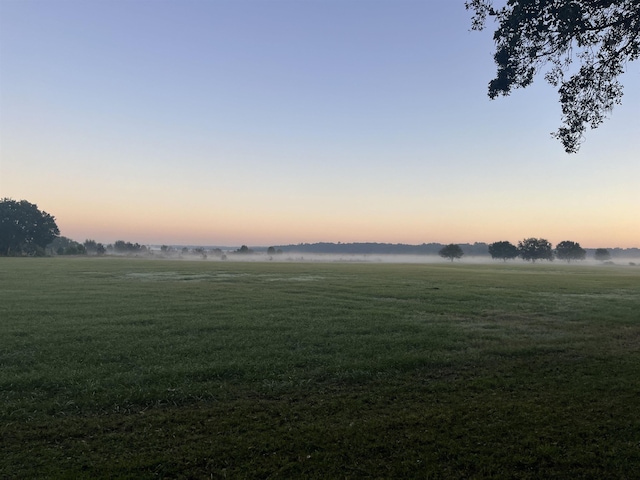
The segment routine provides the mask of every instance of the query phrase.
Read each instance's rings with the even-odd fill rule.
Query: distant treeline
[[[612,258],[636,258],[640,257],[640,248],[609,248],[605,250],[608,250]],[[597,249],[593,248],[585,248],[588,256],[592,256]]]
[[[439,243],[425,243],[418,245],[401,244],[379,243],[340,243],[320,242],[318,243],[303,243],[295,245],[284,245],[274,247],[286,253],[333,254],[355,254],[362,255],[366,254],[393,255],[399,254],[406,255],[437,255],[444,245]],[[489,255],[487,243],[475,243],[473,244],[459,244],[466,256],[474,256]]]
[[[332,254],[352,254],[365,255],[369,254],[388,255],[402,254],[407,255],[438,255],[444,245],[439,243],[425,243],[418,245],[382,243],[343,243],[319,242],[317,243],[305,243],[276,246],[275,247],[285,253]],[[488,243],[477,242],[472,244],[466,243],[458,244],[462,249],[465,256],[490,256]],[[640,248],[607,248],[612,258],[640,257]],[[593,257],[596,248],[586,248],[587,255]]]
[[[107,254],[164,256],[189,255],[197,255],[205,258],[209,255],[226,259],[227,254],[242,254],[265,253],[269,255],[284,254],[323,254],[346,255],[427,255],[438,256],[445,245],[438,243],[425,243],[418,245],[382,243],[369,242],[365,243],[333,243],[329,242],[305,243],[265,247],[254,247],[250,248],[243,244],[240,248],[229,247],[161,246],[159,249],[135,243],[119,240],[106,246],[93,240],[86,240],[80,243],[63,236],[59,236],[47,246],[46,253],[61,255],[103,255]],[[462,250],[464,257],[490,257],[489,244],[481,242],[457,244]],[[640,258],[640,248],[607,248],[607,254],[609,259]],[[587,257],[595,258],[596,249],[592,248],[583,249]],[[497,258],[503,258],[499,254]]]

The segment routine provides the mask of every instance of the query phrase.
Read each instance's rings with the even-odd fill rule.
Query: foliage
[[[594,255],[595,255],[595,259],[599,261],[607,261],[611,259],[611,255],[609,251],[605,248],[597,248]]]
[[[459,245],[455,244],[450,244],[440,249],[438,253],[441,257],[450,259],[453,262],[454,259],[458,259],[462,257],[464,253]]]
[[[586,256],[586,251],[581,247],[579,243],[571,241],[563,241],[556,245],[555,254],[557,258],[561,260],[566,260],[568,263],[572,260],[584,260]]]
[[[275,246],[276,252],[281,251],[289,253],[329,254],[352,255],[437,255],[439,251],[444,245],[439,243],[425,243],[417,245],[367,242],[343,243],[320,242],[318,243],[306,243],[283,245],[279,247]],[[487,243],[476,242],[472,244],[459,244],[466,254],[476,256],[487,255]]]
[[[247,245],[242,245],[239,249],[235,250],[234,253],[245,254],[249,254],[254,253],[254,251],[246,246]]]
[[[25,200],[17,201],[5,197],[0,203],[0,255],[28,255],[43,254],[45,247],[59,235],[59,230],[54,217],[44,211],[40,211],[37,206]]]
[[[553,252],[551,243],[545,239],[531,238],[527,238],[518,243],[519,256],[525,260],[534,262],[537,260],[553,260]]]
[[[640,323],[640,268],[572,266],[567,264],[417,265],[267,262],[219,262],[77,258],[36,259],[30,262],[4,258],[0,278],[0,478],[440,478],[580,478],[636,478],[640,469],[638,380],[640,376]]]
[[[204,248],[202,247],[197,247],[193,249],[194,254],[195,254],[199,256],[203,259],[207,259],[207,253],[206,253]]]
[[[148,250],[146,246],[141,245],[137,243],[126,242],[122,240],[117,240],[114,244],[107,247],[107,249],[112,249],[115,253],[122,254],[128,254],[147,253]]]
[[[47,250],[54,252],[59,255],[71,255],[86,254],[87,251],[84,245],[77,242],[73,240],[63,236],[59,236],[52,241],[48,246],[47,244]]]
[[[98,243],[94,240],[86,239],[83,244],[85,249],[88,254],[99,255],[103,255],[106,253],[106,249],[102,243]]]
[[[615,104],[619,104],[624,90],[618,79],[627,63],[640,57],[640,7],[637,0],[511,0],[501,7],[494,7],[494,0],[468,0],[465,7],[475,13],[471,24],[474,30],[483,30],[487,16],[494,17],[498,24],[494,37],[496,48],[494,59],[497,65],[497,76],[489,84],[489,97],[506,96],[515,88],[526,87],[532,83],[535,76],[547,63],[550,67],[545,76],[546,80],[558,89],[564,124],[553,135],[561,141],[567,153],[576,153],[587,126],[595,129],[602,123]]]
[[[517,247],[508,241],[498,241],[500,242],[495,242],[489,245],[488,249],[490,254],[493,259],[501,259],[505,261],[509,259],[513,259],[517,257],[519,253]]]

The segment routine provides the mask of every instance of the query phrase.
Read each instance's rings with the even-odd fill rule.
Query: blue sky
[[[63,235],[79,240],[234,245],[261,245],[322,241],[372,241],[402,243],[495,241],[544,236],[554,243],[569,239],[587,246],[640,246],[640,121],[640,69],[636,61],[624,75],[625,97],[602,128],[589,132],[579,154],[569,156],[550,135],[561,123],[556,91],[539,77],[532,87],[491,102],[486,95],[487,84],[494,74],[492,31],[469,32],[470,18],[462,0],[304,0],[152,1],[0,0],[0,196],[29,200],[55,216]]]

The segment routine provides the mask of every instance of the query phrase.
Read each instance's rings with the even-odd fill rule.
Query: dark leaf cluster
[[[584,260],[586,257],[586,251],[581,247],[579,243],[571,241],[563,241],[556,245],[555,254],[558,259],[563,260],[570,262],[573,260]]]
[[[106,253],[106,249],[102,243],[99,243],[94,240],[90,239],[86,239],[83,244],[85,250],[88,254],[97,255],[103,255]]]
[[[462,249],[459,245],[455,244],[449,244],[440,249],[438,253],[441,257],[450,259],[453,263],[454,259],[458,259],[462,257],[464,253]]]
[[[640,57],[640,2],[636,0],[510,0],[500,7],[494,6],[494,0],[471,0],[466,2],[466,8],[474,12],[471,29],[482,30],[488,17],[492,17],[499,23],[494,35],[496,46],[494,57],[497,67],[497,75],[489,84],[489,97],[506,96],[515,88],[524,88],[532,83],[535,76],[545,65],[549,67],[545,75],[546,80],[558,89],[562,111],[562,125],[553,135],[562,142],[566,152],[575,153],[578,149],[586,128],[597,128],[616,104],[620,103],[624,90],[618,78],[624,71],[625,64]]]
[[[595,250],[594,255],[595,259],[601,261],[607,261],[611,259],[611,255],[609,251],[607,249],[603,248],[599,248]]]
[[[0,255],[35,255],[44,254],[46,246],[54,240],[60,233],[54,217],[44,211],[40,211],[36,205],[24,200],[17,201],[5,197],[0,203]]]
[[[500,259],[504,261],[518,257],[519,253],[518,248],[514,245],[507,241],[501,241],[490,244],[488,248],[489,252],[492,258],[496,259]]]
[[[245,245],[242,245],[239,249],[235,250],[234,253],[243,254],[249,254],[254,253],[254,251]]]
[[[546,260],[552,260],[555,258],[569,262],[573,260],[584,260],[586,257],[586,250],[581,247],[579,243],[571,241],[563,241],[558,244],[554,250],[550,242],[542,238],[526,238],[519,242],[517,246],[513,245],[508,241],[503,241],[495,242],[489,245],[489,252],[492,258],[504,260],[512,259],[518,256],[527,261]]]
[[[59,236],[52,241],[47,247],[47,251],[50,253],[54,253],[58,255],[83,255],[87,253],[87,250],[84,244],[82,244],[64,236]]]
[[[519,242],[518,245],[519,256],[525,260],[534,262],[537,260],[553,260],[553,251],[551,243],[545,239],[541,238],[528,238]]]
[[[136,243],[127,242],[122,240],[117,240],[114,244],[107,247],[108,250],[112,250],[116,253],[122,254],[143,253],[147,253],[147,247],[143,245]]]

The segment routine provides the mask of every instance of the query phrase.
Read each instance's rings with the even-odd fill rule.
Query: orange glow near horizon
[[[324,242],[358,243],[363,242],[415,244],[430,243],[468,243],[507,240],[516,243],[523,238],[534,237],[546,238],[554,244],[564,240],[578,241],[585,248],[610,247],[630,248],[639,246],[635,239],[640,238],[640,232],[635,222],[612,216],[596,227],[578,222],[533,224],[523,219],[513,219],[507,224],[501,221],[483,222],[479,220],[466,222],[463,218],[438,218],[418,223],[409,217],[377,218],[332,215],[308,217],[281,212],[277,215],[233,210],[196,211],[188,212],[160,210],[132,209],[125,211],[113,208],[99,210],[94,207],[89,210],[72,210],[62,209],[56,217],[62,234],[78,241],[90,238],[107,244],[119,239],[146,244],[213,245],[246,245],[261,246]],[[617,229],[622,224],[627,228]]]
[[[640,156],[640,62],[629,62],[621,79],[626,90],[623,101],[599,128],[587,132],[579,154],[569,156],[550,134],[562,120],[556,92],[541,79],[517,94],[491,103],[486,96],[486,83],[496,71],[490,53],[495,46],[490,34],[469,34],[469,14],[456,2],[370,2],[363,18],[361,2],[271,2],[269,9],[255,8],[251,2],[197,2],[184,9],[179,1],[151,2],[67,2],[52,0],[45,2],[4,2],[0,23],[4,47],[0,61],[3,73],[1,102],[0,197],[25,199],[56,217],[62,235],[78,241],[92,239],[106,244],[121,240],[144,244],[259,246],[323,242],[433,243],[516,242],[528,237],[577,241],[584,247],[640,247]],[[327,19],[339,19],[330,42],[326,42]]]
[[[198,188],[188,191],[174,188],[170,195],[161,195],[162,190],[153,185],[123,186],[110,179],[105,185],[94,181],[73,184],[71,196],[68,189],[46,190],[46,178],[29,179],[30,188],[23,197],[7,192],[9,197],[29,200],[56,217],[62,235],[80,242],[88,238],[105,243],[122,240],[147,244],[238,245],[244,244],[258,246],[324,242],[368,242],[413,244],[432,243],[468,243],[507,240],[513,243],[527,237],[543,237],[555,244],[564,240],[573,240],[588,248],[606,247],[637,248],[640,244],[640,227],[631,195],[617,200],[629,208],[619,208],[593,203],[560,210],[554,208],[555,197],[532,205],[513,202],[505,206],[490,196],[477,201],[472,197],[449,198],[439,203],[429,199],[419,202],[400,195],[390,199],[381,199],[371,196],[352,201],[343,196],[301,196],[292,200],[271,196],[271,202],[260,202],[264,192],[236,191],[221,189],[214,193]]]

